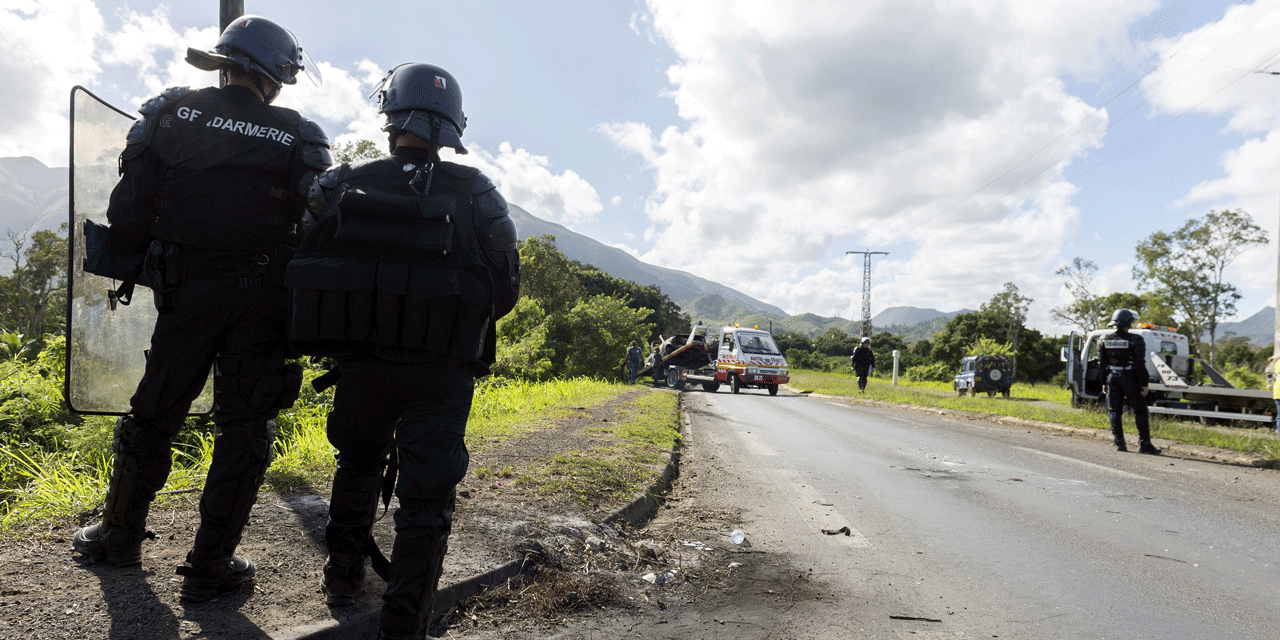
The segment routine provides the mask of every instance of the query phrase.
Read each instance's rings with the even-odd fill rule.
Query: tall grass
[[[972,398],[959,396],[945,383],[929,382],[911,383],[900,381],[897,387],[886,381],[870,379],[865,393],[858,392],[855,378],[845,374],[792,370],[790,383],[792,387],[819,393],[939,408],[986,413],[1092,429],[1110,430],[1109,417],[1103,407],[1076,409],[1070,408],[1070,392],[1052,385],[1013,385],[1009,401],[998,396],[991,398],[984,394]],[[1271,429],[1233,429],[1211,428],[1151,414],[1152,436],[1183,443],[1207,446],[1280,458],[1280,441],[1275,438]],[[1132,416],[1125,416],[1126,433],[1135,433]]]
[[[104,500],[110,472],[110,418],[94,418],[75,429],[64,429],[70,446],[53,451],[11,440],[0,440],[0,527],[7,528],[23,523],[75,516],[98,508]],[[536,383],[501,379],[478,382],[467,433],[468,446],[473,448],[539,428],[562,413],[604,402],[635,387],[591,379],[558,380]],[[301,399],[277,418],[277,437],[266,483],[276,491],[324,491],[336,468],[335,453],[325,433],[326,417],[332,407],[333,388],[316,394],[308,382],[324,371],[307,370]],[[198,430],[179,439],[174,448],[173,468],[164,492],[201,488],[211,459],[214,434]]]

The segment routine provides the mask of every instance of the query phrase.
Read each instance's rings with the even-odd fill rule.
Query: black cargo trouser
[[[249,286],[229,286],[221,279],[181,284],[168,294],[172,309],[159,315],[154,327],[145,372],[131,400],[131,414],[138,424],[142,448],[157,452],[141,461],[150,499],[163,486],[171,465],[169,455],[158,455],[181,429],[195,399],[199,396],[216,361],[220,372],[215,394],[214,421],[218,428],[213,455],[200,505],[202,531],[197,534],[197,561],[228,556],[234,549],[269,463],[274,436],[274,417],[279,413],[278,398],[263,393],[279,387],[287,340],[288,290],[250,281]]]
[[[1136,426],[1141,440],[1146,440],[1150,439],[1149,418],[1149,411],[1144,397],[1141,393],[1141,387],[1129,372],[1111,372],[1107,378],[1107,403],[1112,432],[1118,438],[1122,437],[1123,431],[1121,420],[1122,413],[1125,405],[1131,407],[1134,413]]]
[[[327,421],[328,440],[340,451],[325,539],[331,554],[364,555],[376,510],[378,489],[389,451],[395,446],[399,466],[395,492],[400,504],[394,515],[396,539],[392,549],[387,587],[384,593],[383,622],[385,628],[388,616],[404,621],[412,634],[415,618],[425,623],[438,582],[453,518],[455,486],[465,477],[470,458],[463,439],[474,392],[474,375],[470,370],[433,363],[392,363],[371,358],[341,363],[333,410]]]

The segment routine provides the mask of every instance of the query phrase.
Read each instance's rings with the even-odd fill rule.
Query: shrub
[[[939,363],[911,367],[906,370],[904,375],[907,380],[913,382],[952,382],[955,378],[955,373],[951,367],[945,364]]]

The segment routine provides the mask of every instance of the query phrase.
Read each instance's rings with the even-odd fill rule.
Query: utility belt
[[[195,249],[169,242],[153,240],[148,250],[144,265],[148,281],[154,291],[157,310],[163,312],[172,311],[172,293],[179,285],[215,287],[284,287],[285,266],[294,253],[291,247],[280,245],[254,251],[222,251]]]
[[[1130,371],[1134,368],[1131,364],[1126,366],[1107,366],[1109,372],[1114,373],[1122,373]]]

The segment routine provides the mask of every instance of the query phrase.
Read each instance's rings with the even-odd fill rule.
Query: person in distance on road
[[[1105,336],[1102,341],[1100,351],[1100,368],[1105,380],[1102,390],[1106,396],[1114,442],[1117,451],[1127,451],[1121,419],[1125,404],[1132,408],[1140,440],[1139,453],[1158,455],[1161,451],[1151,443],[1150,436],[1148,408],[1145,399],[1148,392],[1148,376],[1145,363],[1146,351],[1145,343],[1142,337],[1128,331],[1138,317],[1136,313],[1128,309],[1115,310],[1109,325],[1115,327],[1116,331]]]
[[[625,361],[629,377],[629,384],[636,384],[636,375],[641,363],[642,351],[636,341],[632,341],[626,355]]]
[[[863,337],[859,345],[853,352],[851,358],[851,366],[857,376],[859,391],[864,393],[868,376],[875,365],[875,357],[871,347],[871,342],[869,337]]]
[[[466,474],[469,458],[464,438],[477,378],[488,375],[495,358],[496,321],[513,309],[520,289],[516,230],[506,202],[489,178],[473,167],[440,160],[442,146],[466,154],[460,138],[466,124],[459,85],[450,73],[432,64],[408,63],[391,69],[376,91],[392,155],[334,167],[316,180],[308,206],[318,219],[289,267],[287,282],[294,290],[291,342],[299,353],[337,358],[337,366],[323,378],[336,385],[333,409],[328,418],[326,435],[339,452],[325,534],[329,555],[323,569],[322,590],[329,606],[350,605],[363,587],[366,557],[386,580],[378,639],[419,640],[428,632],[456,505],[456,486]],[[392,483],[400,504],[394,513],[396,535],[388,564],[370,537],[381,491]]]
[[[201,70],[220,70],[227,84],[221,88],[171,88],[143,105],[120,158],[121,179],[112,192],[107,213],[111,245],[126,253],[148,254],[146,267],[158,310],[144,375],[131,399],[129,412],[115,423],[114,457],[102,522],[77,531],[71,544],[76,552],[118,567],[140,564],[146,521],[151,501],[166,482],[171,466],[171,444],[216,363],[214,419],[218,432],[200,505],[200,524],[192,547],[178,573],[185,576],[179,597],[189,601],[211,600],[255,579],[255,563],[234,554],[270,462],[278,412],[294,403],[301,385],[301,367],[285,364],[289,295],[284,286],[284,265],[292,253],[312,178],[331,164],[326,136],[320,127],[292,110],[269,105],[303,71],[318,84],[316,70],[291,32],[265,18],[248,15],[236,19],[221,35],[214,51],[188,50],[187,61]]]

